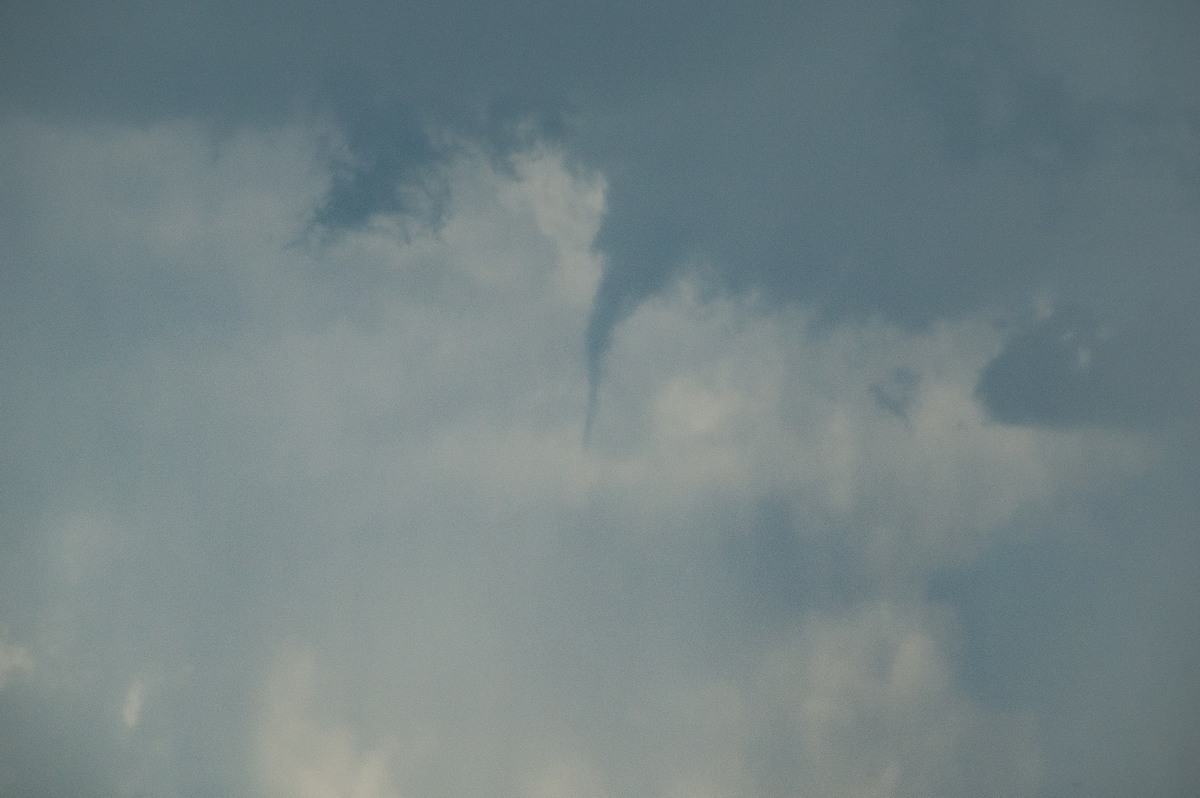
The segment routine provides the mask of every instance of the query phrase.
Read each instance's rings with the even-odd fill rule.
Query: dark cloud
[[[75,700],[46,694],[21,684],[7,686],[0,694],[0,740],[4,753],[0,766],[0,789],[6,794],[45,798],[58,795],[87,793],[102,798],[114,798],[122,794],[111,765],[119,756],[103,717],[102,708],[94,705],[90,697],[75,696]]]
[[[990,155],[1035,159],[1040,168],[1064,169],[1080,165],[1093,157],[1101,129],[1100,108],[1090,107],[1067,90],[1061,77],[1033,63],[1027,45],[1004,7],[970,10],[932,2],[925,10],[907,24],[900,38],[902,58],[917,94],[943,131],[943,145],[949,153],[972,163]]]
[[[376,214],[436,219],[446,198],[430,181],[430,165],[448,156],[430,135],[439,126],[480,138],[498,151],[527,145],[530,135],[561,135],[573,116],[572,150],[611,181],[609,209],[597,246],[609,257],[584,343],[594,392],[614,330],[640,303],[689,273],[719,292],[754,293],[769,301],[806,304],[834,319],[879,315],[909,327],[1021,300],[1036,290],[1088,291],[1094,266],[1058,256],[1081,180],[1112,164],[1125,164],[1119,179],[1161,168],[1178,182],[1195,185],[1198,110],[1190,89],[1200,78],[1200,65],[1178,33],[1196,20],[1191,12],[1172,4],[1149,5],[1086,25],[1071,24],[1071,3],[1042,8],[921,2],[898,6],[799,4],[783,9],[661,2],[570,8],[535,0],[497,7],[461,2],[396,6],[374,2],[336,10],[311,0],[298,4],[162,3],[9,3],[2,14],[0,99],[6,110],[76,118],[145,121],[182,116],[200,119],[218,131],[244,124],[273,124],[302,113],[328,114],[343,128],[348,150],[313,218],[325,230],[360,227]],[[1095,309],[1100,312],[1133,278],[1118,272]]]
[[[221,123],[268,122],[301,111],[321,110],[326,106],[367,109],[392,102],[408,103],[440,115],[471,114],[504,97],[526,96],[540,105],[576,96],[605,99],[637,93],[647,85],[722,74],[723,62],[743,51],[748,37],[770,24],[766,14],[736,13],[719,3],[629,2],[570,8],[542,0],[527,0],[498,7],[461,0],[435,4],[364,3],[343,10],[320,0],[213,4],[118,2],[101,9],[69,0],[47,4],[20,2],[5,4],[3,97],[7,105],[54,114],[145,120],[175,115],[198,115]]]
[[[1195,435],[1184,434],[1163,465],[1096,500],[1081,527],[1044,528],[1035,516],[1014,519],[1024,534],[992,546],[968,568],[942,570],[929,582],[930,597],[954,607],[965,632],[960,677],[993,706],[1037,705],[1050,708],[1041,733],[1052,756],[1041,795],[1053,796],[1072,781],[1130,792],[1186,794],[1198,786],[1193,762],[1200,741],[1190,729],[1200,698],[1195,679],[1197,607],[1188,572],[1198,554],[1192,521],[1197,511],[1194,494],[1179,483],[1194,481],[1189,450]],[[1151,738],[1141,737],[1133,730],[1149,722],[1155,730]],[[1119,694],[1109,688],[1117,682],[1127,685]]]
[[[1176,315],[1168,306],[1159,320],[1135,319],[1135,325],[1122,329],[1110,328],[1080,308],[1062,308],[1031,328],[1012,337],[1003,351],[983,369],[976,393],[992,417],[1006,423],[1058,426],[1097,425],[1126,426],[1171,424],[1192,416],[1200,396],[1200,371],[1192,353],[1198,332],[1186,315]]]
[[[617,138],[626,143],[628,172],[613,172],[612,209],[598,242],[611,261],[597,296],[587,345],[595,375],[614,327],[647,295],[660,291],[681,273],[697,275],[721,291],[758,293],[769,301],[800,302],[836,320],[877,314],[911,328],[989,307],[1012,306],[1039,290],[1058,289],[1107,313],[1125,291],[1137,291],[1139,269],[1130,263],[1111,268],[1062,249],[1078,235],[1076,209],[1102,201],[1115,213],[1126,213],[1121,183],[1139,184],[1149,174],[1162,174],[1158,195],[1178,208],[1193,169],[1195,100],[1169,87],[1171,74],[1144,73],[1152,101],[1101,86],[1093,93],[1078,88],[1034,45],[1030,22],[1013,9],[938,6],[858,25],[815,15],[792,55],[773,59],[759,73],[685,97],[664,96]],[[1121,246],[1137,246],[1151,235],[1129,229]],[[1195,61],[1178,49],[1176,67],[1197,73]],[[1099,53],[1082,64],[1102,74],[1109,67]],[[1088,48],[1086,37],[1070,46]]]
[[[405,219],[436,227],[444,212],[445,187],[435,185],[437,172],[429,167],[443,161],[446,156],[440,152],[417,115],[410,109],[398,107],[355,115],[345,129],[345,154],[331,153],[333,182],[325,198],[314,214],[313,223],[326,234],[365,228],[376,216]]]
[[[374,785],[377,795],[777,794],[804,783],[815,794],[1054,795],[1058,785],[1095,776],[1130,793],[1191,794],[1194,729],[1194,536],[1197,291],[1198,62],[1193,11],[1170,2],[1096,12],[1067,2],[982,4],[503,3],[93,3],[12,1],[0,8],[0,398],[0,526],[0,792],[19,794],[296,794],[302,776]],[[579,400],[591,389],[590,439],[579,446]]]

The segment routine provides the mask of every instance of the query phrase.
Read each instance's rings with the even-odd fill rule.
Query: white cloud
[[[757,712],[781,716],[791,734],[796,773],[809,796],[975,795],[1016,796],[1033,794],[1041,768],[1034,746],[1032,718],[986,709],[972,702],[956,684],[947,648],[951,643],[946,620],[933,608],[885,603],[866,604],[842,615],[815,614],[805,621],[797,636],[771,652],[765,659],[753,694]]]
[[[717,491],[747,501],[771,489],[791,497],[799,515],[835,520],[838,534],[861,534],[879,559],[879,572],[915,576],[941,565],[970,560],[986,538],[1019,512],[1062,500],[1080,502],[1104,483],[1144,471],[1153,458],[1153,444],[1137,435],[1094,431],[1059,432],[998,425],[987,420],[973,396],[977,374],[1002,342],[988,318],[940,325],[925,333],[906,333],[883,324],[847,325],[813,335],[802,312],[780,311],[764,316],[737,302],[711,301],[701,304],[685,291],[647,304],[622,327],[611,354],[611,378],[603,390],[595,438],[635,484],[650,485],[686,502]],[[920,375],[905,421],[875,404],[869,386],[899,366]],[[630,432],[636,435],[632,450],[608,448]]]
[[[298,653],[284,657],[277,670],[269,679],[266,700],[257,734],[256,763],[261,784],[267,795],[293,798],[395,798],[400,795],[394,783],[393,768],[397,752],[395,740],[384,740],[364,751],[349,730],[339,725],[326,726],[323,719],[313,717],[312,700],[316,664],[311,654]]]
[[[436,239],[394,247],[400,265],[415,251],[440,263],[455,287],[427,304],[400,297],[370,332],[333,327],[306,340],[309,373],[341,376],[301,389],[320,408],[381,412],[393,401],[421,413],[413,438],[376,439],[378,478],[392,498],[372,497],[430,535],[441,534],[450,489],[453,522],[487,538],[493,556],[458,613],[440,607],[438,618],[467,639],[465,656],[480,658],[506,684],[510,662],[489,660],[506,629],[479,630],[471,615],[484,612],[487,592],[527,549],[551,544],[561,532],[552,521],[597,508],[631,545],[656,548],[655,538],[717,534],[702,519],[715,500],[729,507],[752,504],[771,491],[788,495],[798,514],[828,519],[809,534],[859,535],[871,574],[891,600],[863,604],[844,615],[808,614],[766,656],[756,673],[724,685],[684,684],[660,709],[687,718],[692,703],[724,719],[709,726],[702,758],[662,741],[661,757],[651,757],[663,794],[733,795],[755,782],[742,758],[720,753],[752,745],[764,731],[755,710],[780,709],[797,742],[793,760],[814,795],[1033,794],[1040,769],[1031,718],[978,705],[957,686],[952,656],[957,641],[935,609],[911,598],[933,568],[967,561],[1016,514],[1055,502],[1080,502],[1102,482],[1144,469],[1151,450],[1136,437],[1088,432],[1047,432],[992,425],[973,400],[974,377],[1002,342],[988,319],[970,320],[914,335],[883,325],[843,326],[816,336],[798,312],[761,313],[743,303],[697,299],[686,290],[645,305],[619,332],[590,445],[579,441],[584,377],[572,351],[540,348],[539,340],[580,341],[582,317],[544,276],[571,258],[542,256],[535,236],[514,222],[510,206],[488,199],[497,185],[511,197],[517,187],[468,160],[452,182],[464,199]],[[602,794],[604,769],[559,764],[528,781],[534,794]],[[906,424],[872,402],[869,385],[900,365],[921,375]],[[298,417],[282,429],[349,430],[348,419]],[[311,447],[336,460],[347,443],[339,435]],[[508,748],[482,733],[475,746]],[[572,203],[592,215],[601,204]],[[714,695],[732,696],[723,710]]]
[[[259,704],[239,716],[203,728],[252,726],[253,781],[271,796],[378,798],[441,793],[597,798],[638,789],[661,797],[774,795],[784,779],[810,796],[1033,794],[1041,768],[1029,716],[977,703],[958,683],[955,619],[920,595],[933,570],[970,561],[1021,512],[1066,512],[1153,460],[1154,447],[1134,434],[1019,429],[989,424],[972,398],[977,373],[1003,343],[989,318],[968,318],[913,334],[877,321],[813,330],[804,311],[696,295],[690,285],[641,306],[616,334],[589,441],[582,438],[587,389],[582,339],[601,260],[591,247],[605,209],[605,182],[546,147],[518,156],[509,174],[466,146],[443,168],[452,203],[442,227],[397,233],[384,221],[319,249],[287,248],[318,192],[311,131],[287,131],[229,142],[216,160],[195,131],[169,127],[86,135],[17,133],[28,156],[68,166],[60,179],[41,181],[36,204],[46,229],[84,228],[49,254],[80,264],[95,250],[98,282],[124,280],[123,254],[234,298],[230,319],[137,338],[96,378],[108,399],[66,405],[130,433],[124,448],[95,437],[73,447],[86,485],[120,455],[127,470],[115,488],[62,496],[59,506],[102,508],[51,526],[64,583],[108,588],[62,593],[73,602],[114,596],[166,629],[204,627],[168,653],[203,673],[244,672],[278,646],[296,643],[264,676]],[[743,646],[727,629],[746,622],[715,583],[730,575],[701,556],[746,533],[761,502],[781,496],[796,521],[782,533],[848,549],[872,584],[840,609],[800,605],[721,665],[687,662],[710,632],[718,648]],[[901,366],[918,376],[903,418],[877,404],[870,387]],[[122,720],[131,729],[143,723],[147,687],[121,662]],[[0,648],[0,682],[32,664],[24,649]],[[688,568],[711,580],[687,606]],[[228,615],[196,619],[193,603]],[[93,175],[77,191],[65,174]]]

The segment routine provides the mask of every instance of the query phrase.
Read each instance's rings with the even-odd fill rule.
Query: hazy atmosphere
[[[681,2],[434,2],[5,0],[0,6],[0,795],[54,798],[1188,798],[1200,795],[1200,102],[1200,5],[1193,2]]]

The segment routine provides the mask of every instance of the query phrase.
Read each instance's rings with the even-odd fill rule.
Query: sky
[[[1200,791],[1200,243],[1200,6],[1186,2],[855,0],[848,2],[363,2],[6,0],[0,14],[0,795],[117,798],[940,798],[1181,797]]]

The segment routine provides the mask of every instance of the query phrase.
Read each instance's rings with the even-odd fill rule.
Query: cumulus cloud
[[[814,614],[794,639],[764,658],[755,708],[790,732],[774,742],[774,754],[787,764],[775,771],[776,782],[763,785],[766,792],[782,791],[799,784],[806,794],[822,796],[947,794],[1032,795],[1042,767],[1033,745],[1033,717],[984,711],[957,688],[949,658],[945,616],[935,607],[908,607],[885,602],[865,605],[845,615]]]
[[[168,3],[147,29],[223,33],[246,85],[218,73],[205,91],[185,92],[190,66],[159,75],[170,90],[152,97],[137,71],[104,113],[86,103],[88,80],[41,100],[24,77],[4,82],[5,262],[2,314],[4,483],[23,488],[1,511],[0,623],[20,647],[0,648],[0,760],[5,790],[88,794],[408,796],[1058,795],[1088,761],[1129,788],[1187,795],[1194,783],[1188,721],[1196,553],[1186,379],[1176,389],[1175,438],[1148,424],[1075,423],[1084,400],[1060,406],[1004,376],[1043,363],[1047,381],[1110,368],[1108,349],[1182,279],[1194,239],[1161,174],[1140,182],[1139,207],[1168,210],[1145,240],[1118,200],[1133,160],[1084,162],[1063,179],[1060,209],[1039,176],[985,149],[965,163],[948,158],[914,106],[880,101],[877,69],[903,22],[888,12],[869,31],[831,11],[674,25],[671,5],[595,11],[560,21],[562,71],[489,36],[497,18],[432,9],[410,25],[355,9],[327,35],[314,5],[294,23],[316,37],[311,51],[260,47],[262,9],[182,19]],[[373,93],[394,74],[401,94],[466,85],[469,104],[514,74],[543,74],[529,86],[549,94],[587,76],[570,134],[479,133],[469,111],[364,112],[405,103]],[[1159,269],[1106,338],[1109,290],[1093,294],[1098,322],[1065,339],[1060,309],[1020,333],[1023,307],[1101,274],[1128,288],[1127,253],[1143,242]],[[358,39],[346,81],[362,94],[299,110],[338,44]],[[483,48],[442,83],[427,70],[391,70],[442,46],[448,30]],[[3,12],[51,42],[66,36],[30,6]],[[100,36],[62,69],[115,58]],[[52,73],[45,58],[20,45],[36,76]],[[271,105],[262,88],[298,65]],[[197,43],[176,51],[181,63],[205,63]],[[625,54],[590,44],[595,29],[602,43],[631,39]],[[1058,208],[1067,222],[1046,233],[1043,212]],[[1105,713],[1122,734],[1096,740]],[[541,18],[534,3],[504,22]],[[1152,367],[1180,362],[1182,344]],[[745,51],[761,59],[723,70]]]
[[[395,742],[385,740],[377,747],[361,752],[351,732],[343,727],[324,728],[312,716],[312,698],[315,664],[311,655],[292,654],[269,679],[255,758],[265,794],[306,798],[393,798],[401,794],[394,789],[393,765]]]

